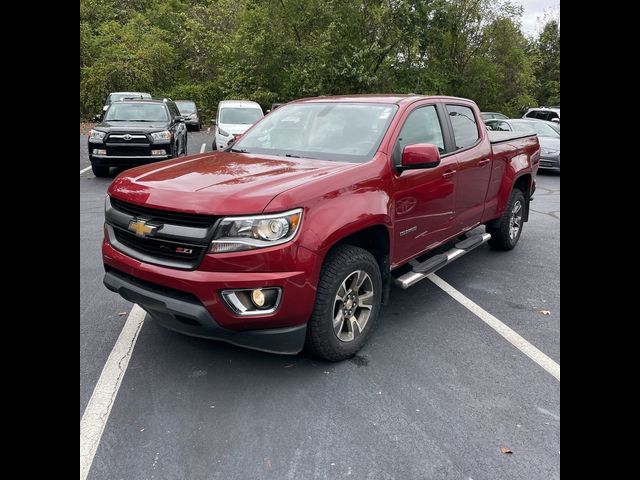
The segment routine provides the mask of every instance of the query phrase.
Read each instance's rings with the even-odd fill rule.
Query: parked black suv
[[[134,166],[180,156],[187,155],[187,129],[175,103],[167,99],[134,99],[113,102],[106,111],[102,122],[89,132],[88,149],[93,172],[96,177],[108,176],[110,166]]]

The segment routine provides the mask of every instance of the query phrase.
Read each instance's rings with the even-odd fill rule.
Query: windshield
[[[514,131],[528,133],[534,133],[538,135],[538,136],[558,138],[560,135],[553,129],[548,125],[544,123],[540,122],[530,122],[524,123],[516,122],[512,122],[512,127]]]
[[[110,106],[105,116],[105,121],[124,121],[159,122],[167,122],[169,118],[163,104],[142,103],[115,103]]]
[[[190,101],[175,101],[176,104],[181,114],[188,114],[196,112],[196,106],[194,102]]]
[[[220,114],[220,123],[225,124],[248,124],[250,125],[254,123],[263,116],[262,111],[256,108],[238,108],[226,107],[221,109]]]
[[[234,151],[282,156],[303,157],[317,159],[360,163],[370,160],[377,149],[397,109],[397,105],[357,103],[302,103],[283,106],[274,111],[241,138],[233,147]]]

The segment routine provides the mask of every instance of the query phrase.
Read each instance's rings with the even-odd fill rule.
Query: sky
[[[522,20],[522,32],[529,36],[537,36],[541,29],[542,25],[538,23],[537,19],[538,17],[542,18],[546,12],[553,12],[559,18],[560,4],[560,0],[514,0],[514,3],[522,5],[524,9]]]

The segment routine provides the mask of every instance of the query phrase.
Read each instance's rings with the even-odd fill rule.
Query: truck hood
[[[219,124],[219,128],[220,128],[228,133],[235,135],[239,134],[243,134],[254,124]]]
[[[138,131],[142,130],[147,131],[164,129],[168,128],[168,121],[154,122],[131,122],[123,121],[109,122],[105,121],[95,125],[95,129],[108,132],[112,130],[125,131]]]
[[[124,171],[114,180],[109,189],[109,194],[121,200],[156,208],[212,215],[239,215],[260,213],[275,196],[294,187],[350,169],[355,168],[358,164],[305,159],[297,159],[226,152],[211,152],[206,154],[154,163]],[[290,205],[294,208],[300,205]]]

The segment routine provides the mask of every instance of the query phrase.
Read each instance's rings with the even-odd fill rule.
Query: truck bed
[[[531,134],[519,132],[512,132],[492,131],[488,131],[488,137],[491,144],[493,144],[510,141],[511,140],[534,136],[537,134]]]

